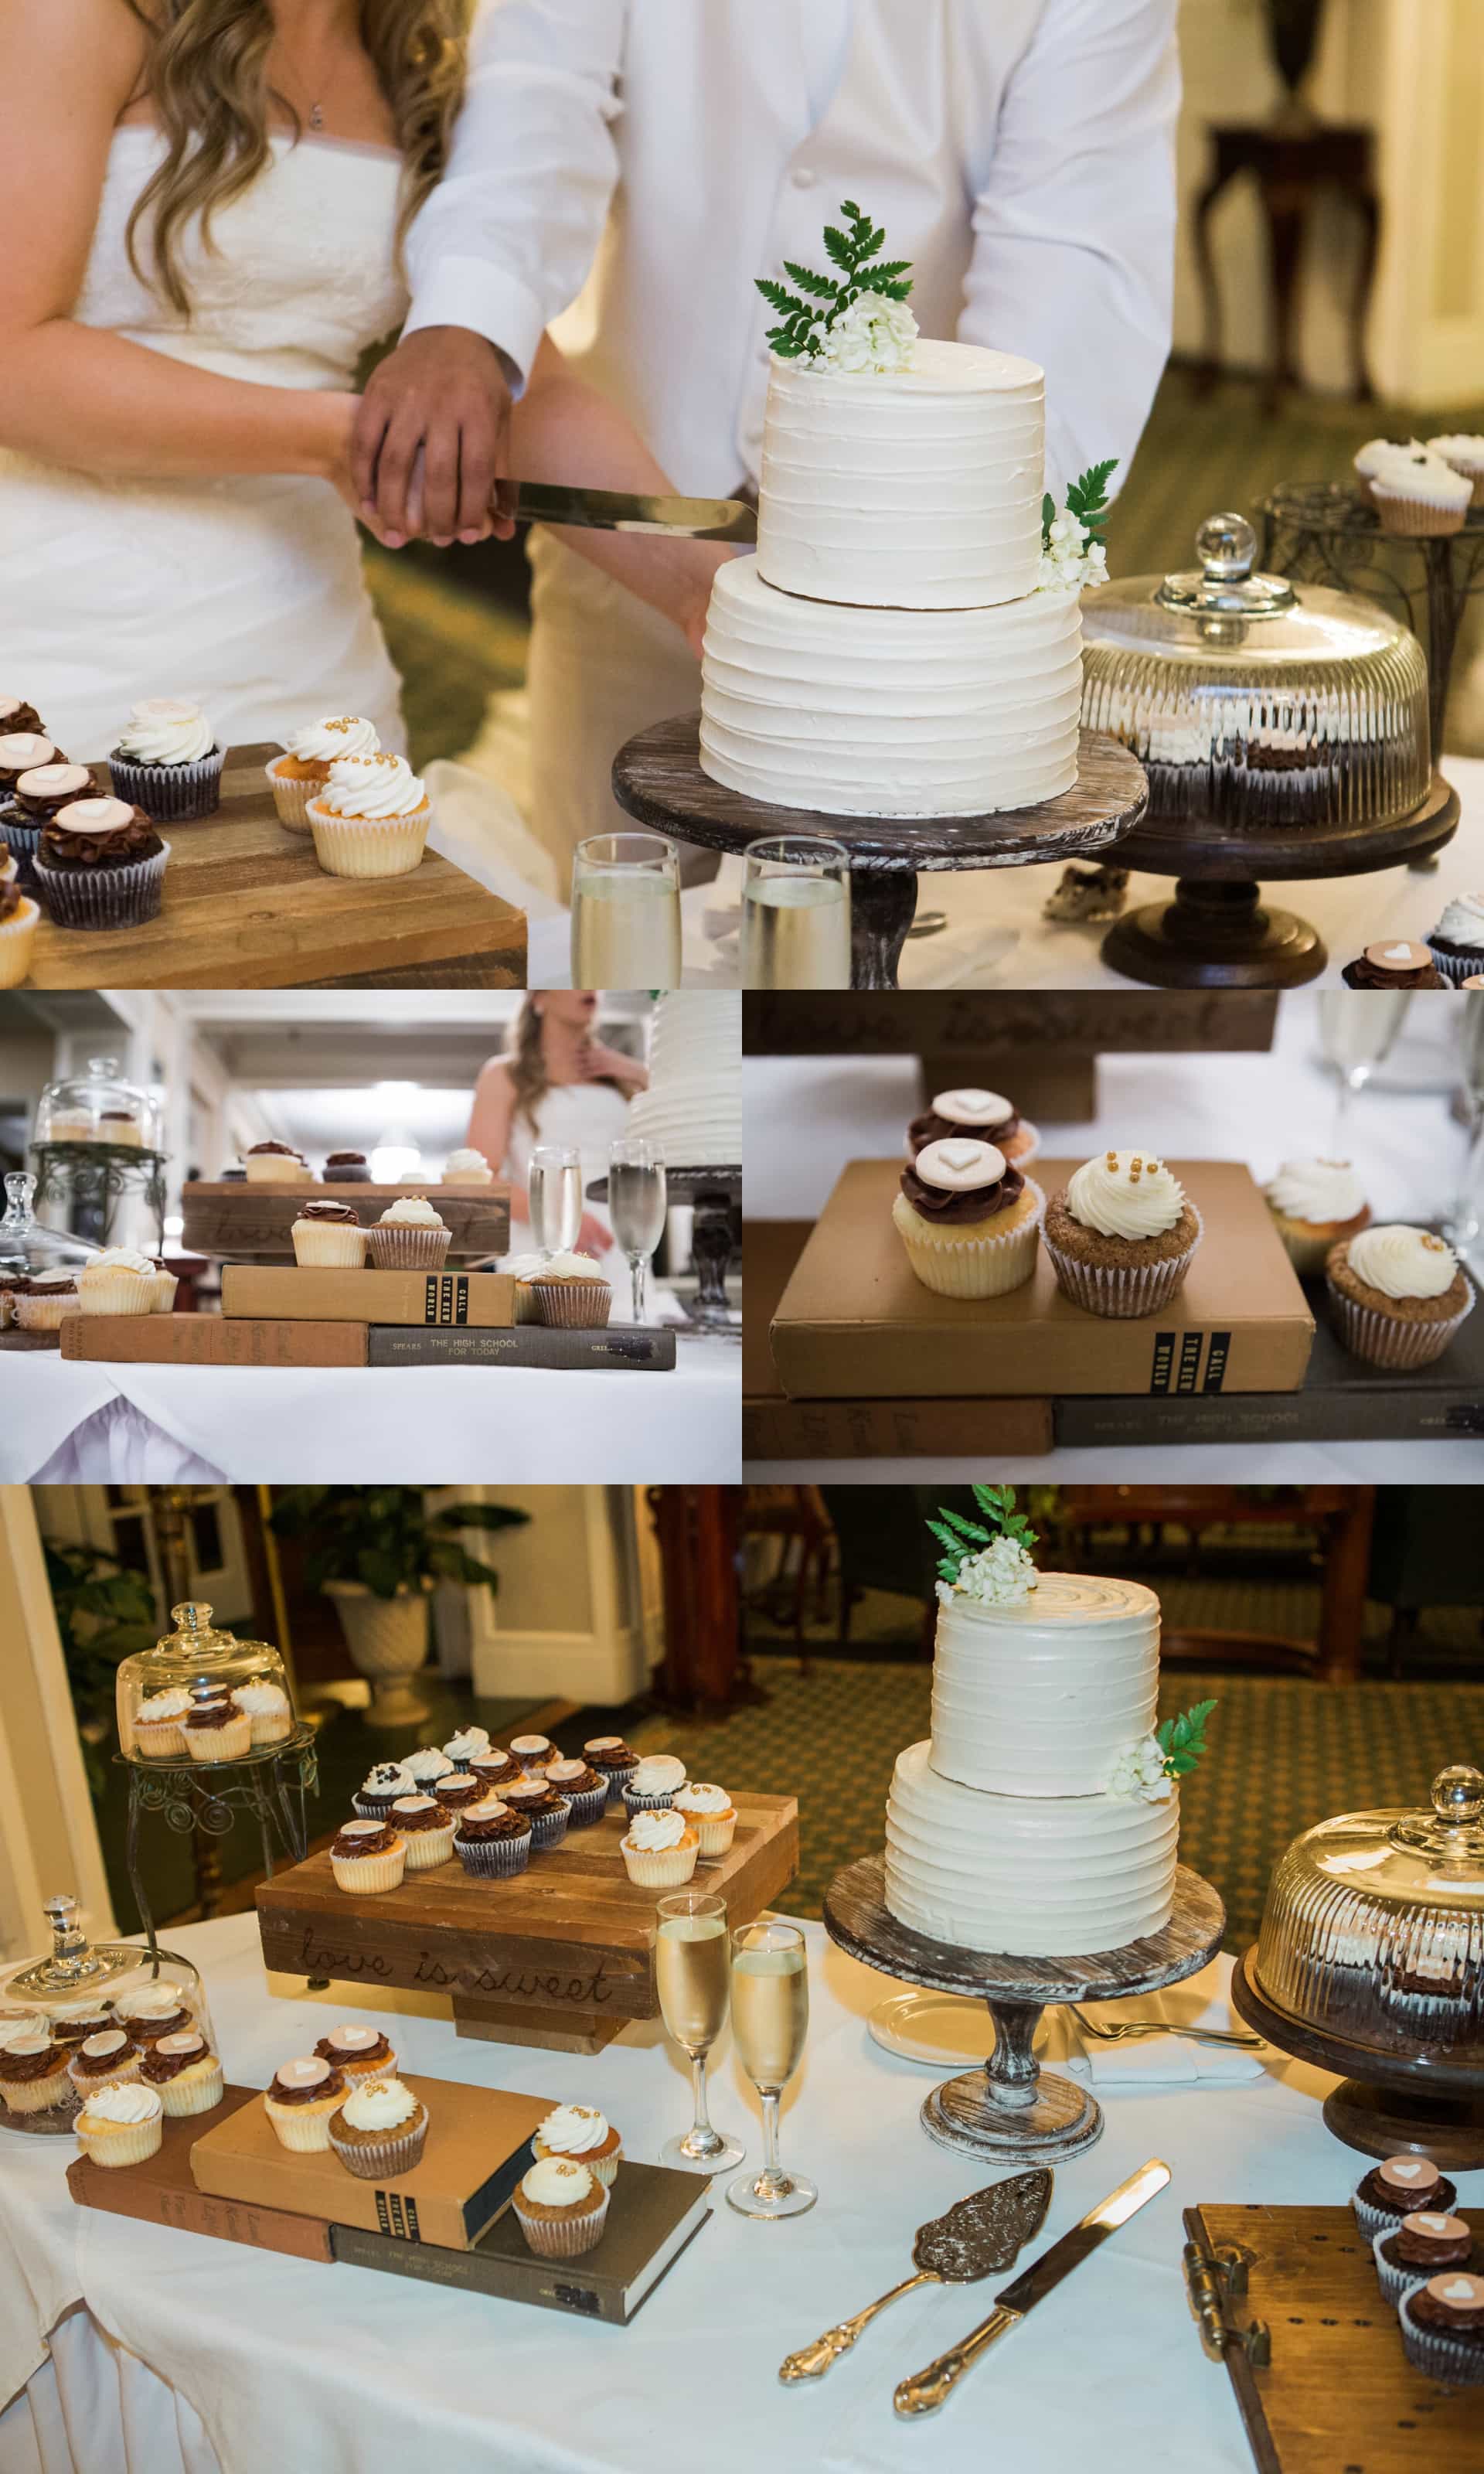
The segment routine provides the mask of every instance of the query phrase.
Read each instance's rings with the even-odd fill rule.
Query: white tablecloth
[[[740,1350],[726,1338],[680,1338],[674,1371],[635,1374],[461,1367],[297,1370],[108,1365],[64,1361],[55,1351],[0,1352],[0,1479],[55,1481],[427,1481],[623,1482],[731,1481],[739,1470]]]
[[[1153,2153],[1171,2164],[1174,2183],[980,2367],[925,2434],[893,2415],[891,2388],[982,2316],[997,2285],[919,2292],[895,2308],[817,2387],[783,2390],[775,2376],[781,2356],[902,2277],[917,2225],[996,2174],[929,2144],[916,2119],[933,2075],[873,2046],[864,2016],[890,1987],[807,1927],[814,2009],[805,2063],[784,2107],[784,2154],[816,2176],[822,2199],[809,2216],[769,2227],[738,2219],[718,2194],[713,2218],[627,2331],[347,2267],[325,2268],[70,2206],[60,2154],[6,2141],[0,2163],[0,2241],[24,2247],[28,2269],[0,2315],[0,2395],[11,2396],[36,2374],[56,2311],[82,2299],[123,2362],[72,2342],[0,2421],[0,2474],[366,2474],[371,2467],[468,2463],[533,2474],[652,2474],[657,2461],[701,2462],[713,2474],[819,2467],[830,2474],[892,2474],[919,2467],[1048,2474],[1096,2456],[1102,2474],[1246,2474],[1251,2462],[1225,2374],[1204,2359],[1182,2293],[1182,2207],[1202,2200],[1343,2203],[1365,2164],[1325,2132],[1316,2101],[1330,2081],[1283,2062],[1250,2086],[1102,2091],[1107,2126],[1099,2145],[1058,2170],[1046,2243]],[[633,2028],[592,2061],[461,2039],[421,1996],[365,2003],[342,1987],[311,1999],[287,1978],[262,1978],[252,1919],[234,1919],[171,1935],[202,1966],[229,2077],[254,2085],[343,2014],[383,2025],[411,2071],[600,2103],[642,2160],[687,2117],[683,2070],[655,2027]],[[759,2150],[756,2104],[726,2047],[713,2074],[715,2116]],[[70,2455],[36,2456],[36,2429],[65,2434]],[[1484,2200],[1484,2176],[1464,2176],[1465,2201]]]
[[[1449,1211],[1465,1173],[1468,1133],[1451,1112],[1462,1006],[1452,992],[1415,995],[1397,1047],[1336,1131],[1336,1081],[1321,1061],[1317,991],[1301,991],[1281,998],[1276,1046],[1270,1054],[1173,1053],[1102,1055],[1098,1065],[1098,1115],[1089,1123],[1039,1122],[1043,1157],[1085,1158],[1106,1147],[1141,1145],[1171,1157],[1246,1160],[1261,1182],[1287,1157],[1352,1156],[1377,1220],[1433,1220]],[[922,1104],[919,1061],[900,1056],[744,1058],[745,1179],[748,1216],[757,1220],[813,1218],[821,1210],[844,1165],[852,1158],[901,1156],[905,1125]],[[931,1463],[944,1480],[985,1477],[1127,1482],[1195,1475],[1204,1480],[1302,1482],[1394,1480],[1476,1482],[1484,1475],[1484,1443],[1458,1438],[1424,1444],[1355,1443],[1203,1446],[1197,1455],[1161,1447],[1063,1450],[1034,1459]],[[832,1461],[819,1472],[838,1482],[903,1483],[924,1474],[921,1460]],[[799,1477],[799,1464],[749,1464],[746,1474],[758,1481]],[[1471,1265],[1484,1280],[1484,1255]]]

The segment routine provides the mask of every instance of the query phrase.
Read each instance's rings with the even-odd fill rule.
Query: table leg
[[[698,1278],[697,1292],[686,1312],[690,1325],[730,1330],[733,1322],[725,1288],[726,1273],[734,1250],[733,1214],[730,1196],[725,1187],[697,1193],[692,1232],[692,1256]]]
[[[1381,208],[1376,192],[1366,189],[1352,193],[1362,223],[1362,245],[1352,309],[1352,339],[1355,376],[1354,400],[1365,403],[1375,400],[1375,389],[1370,376],[1367,348],[1368,315],[1378,257]]]
[[[1209,225],[1210,213],[1228,182],[1226,174],[1219,171],[1208,183],[1196,203],[1192,226],[1192,241],[1203,304],[1203,356],[1192,375],[1194,389],[1198,397],[1209,394],[1217,382],[1220,370],[1220,298],[1214,256],[1210,243]]]
[[[916,911],[918,893],[917,876],[909,870],[880,869],[860,862],[851,869],[852,988],[872,990],[897,989],[899,958]]]
[[[1319,1637],[1319,1678],[1325,1684],[1352,1684],[1359,1680],[1362,1623],[1369,1566],[1369,1554],[1374,1510],[1374,1489],[1358,1487],[1348,1491],[1345,1509],[1330,1516],[1328,1523]]]
[[[1088,2090],[1058,2073],[1041,2071],[1032,2050],[1044,2003],[988,1998],[996,2041],[986,2065],[934,2088],[920,2112],[923,2127],[935,2144],[981,2157],[1027,2164],[1070,2156],[1096,2142],[1103,2129],[1102,2110]]]
[[[1263,185],[1261,193],[1268,225],[1269,255],[1272,286],[1273,363],[1264,390],[1264,408],[1270,416],[1277,411],[1284,390],[1299,385],[1296,351],[1296,319],[1299,277],[1305,217],[1303,196],[1285,187]]]

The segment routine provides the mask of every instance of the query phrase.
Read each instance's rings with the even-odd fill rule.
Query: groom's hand
[[[491,516],[495,481],[505,473],[512,397],[501,357],[488,340],[462,327],[421,328],[404,340],[373,372],[360,404],[351,449],[352,478],[363,514],[388,546],[396,546],[419,531],[441,545],[513,534],[511,521]]]

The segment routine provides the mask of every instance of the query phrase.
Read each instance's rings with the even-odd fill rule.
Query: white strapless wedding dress
[[[57,741],[75,762],[107,755],[132,704],[145,695],[188,696],[203,705],[222,744],[282,740],[297,724],[329,712],[366,715],[390,748],[404,748],[397,682],[365,587],[355,521],[332,488],[316,478],[275,475],[179,482],[94,477],[0,451],[0,691],[32,701]],[[157,130],[134,124],[115,132],[91,253],[73,317],[216,374],[273,386],[347,390],[365,349],[398,327],[407,306],[394,250],[402,164],[393,150],[317,138],[274,137],[272,162],[251,189],[215,214],[209,250],[193,231],[183,249],[192,313],[183,321],[132,271],[125,243],[129,215],[164,149]]]

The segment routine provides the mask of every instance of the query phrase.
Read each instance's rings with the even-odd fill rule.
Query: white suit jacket
[[[922,330],[1023,353],[1046,370],[1048,487],[1106,455],[1131,458],[1169,348],[1175,212],[1173,144],[1179,91],[1175,0],[485,0],[472,36],[470,80],[446,175],[409,235],[413,328],[449,322],[482,332],[527,370],[543,329],[588,286],[582,372],[625,408],[681,490],[719,495],[758,474],[771,312],[753,284],[790,257],[826,268],[821,230],[850,197],[887,229],[887,255],[915,262],[913,307]]]

